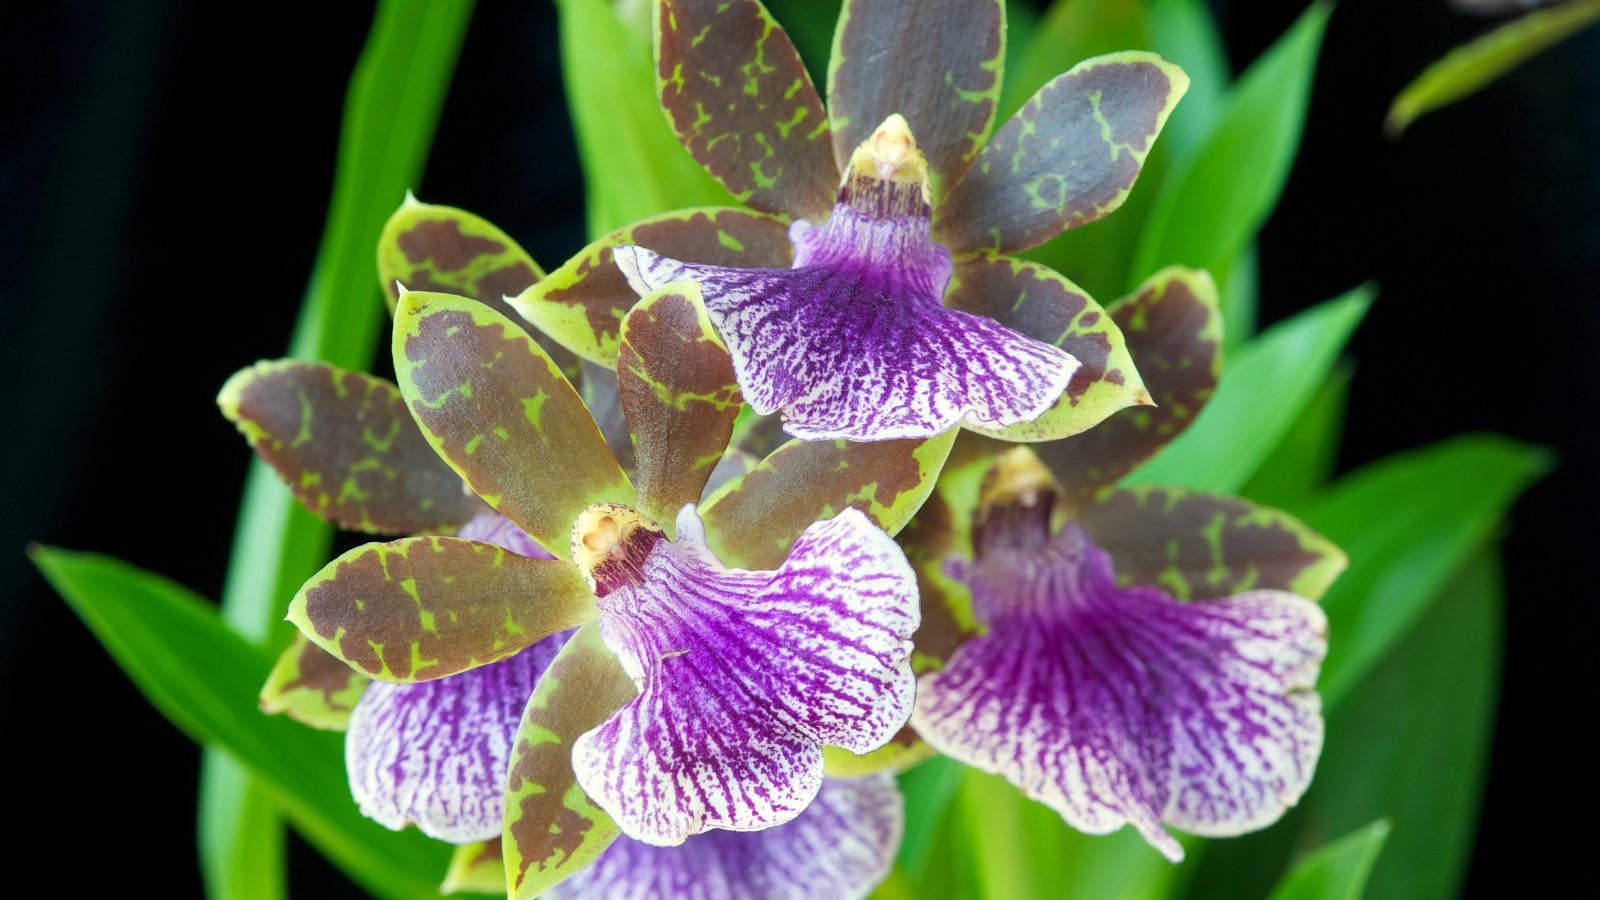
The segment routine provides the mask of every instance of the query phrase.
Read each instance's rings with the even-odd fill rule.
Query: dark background
[[[248,450],[213,408],[214,392],[236,368],[284,352],[327,209],[344,85],[370,25],[370,7],[354,3],[237,6],[188,0],[73,0],[0,5],[0,374],[7,426],[0,464],[0,735],[12,784],[38,788],[42,809],[14,794],[8,819],[29,832],[15,861],[50,878],[92,861],[99,883],[163,884],[173,897],[200,894],[191,836],[198,750],[151,709],[21,555],[28,540],[111,553],[216,597],[220,590]],[[1379,124],[1392,96],[1429,62],[1486,25],[1451,13],[1441,0],[1346,0],[1331,19],[1300,157],[1280,206],[1261,237],[1263,325],[1373,278],[1383,292],[1351,348],[1357,364],[1342,469],[1464,430],[1496,430],[1558,449],[1562,466],[1518,504],[1507,539],[1506,679],[1488,793],[1469,889],[1478,894],[1528,869],[1510,848],[1529,828],[1560,821],[1545,765],[1579,776],[1588,754],[1552,752],[1572,728],[1541,721],[1551,690],[1586,695],[1589,601],[1570,581],[1594,534],[1597,378],[1600,331],[1600,28],[1557,47],[1468,102],[1423,119],[1399,143],[1384,140]],[[419,195],[474,210],[501,225],[551,268],[583,243],[580,177],[566,111],[561,107],[553,3],[480,0]],[[1218,3],[1235,68],[1254,57],[1296,17],[1300,3]],[[297,896],[324,882],[346,895],[336,875],[303,847],[296,853]],[[28,855],[36,845],[93,851],[48,862]]]

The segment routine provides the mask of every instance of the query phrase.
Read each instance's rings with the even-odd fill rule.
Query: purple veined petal
[[[985,428],[1001,428],[1037,418],[1053,406],[1081,364],[1068,353],[999,325],[995,320],[944,307],[942,300],[953,270],[949,250],[931,240],[927,164],[902,117],[894,114],[866,139],[853,155],[831,217],[821,226],[798,220],[789,229],[795,252],[791,269],[748,269],[682,262],[630,244],[614,248],[613,259],[633,289],[643,295],[678,280],[698,282],[708,313],[732,356],[736,377],[746,402],[761,415],[783,409],[786,431],[797,438],[866,441],[932,437],[962,422]]]
[[[468,521],[456,535],[461,538],[489,543],[514,553],[535,559],[549,560],[557,558],[539,544],[530,536],[505,517],[493,512],[483,512]]]
[[[1298,800],[1311,780],[1324,735],[1320,699],[1313,688],[1326,648],[1326,618],[1314,603],[1285,591],[1255,591],[1224,599],[1181,604],[1154,587],[1116,588],[1110,558],[1070,524],[1042,546],[991,549],[978,561],[951,567],[972,589],[976,611],[990,631],[963,644],[944,670],[923,677],[913,725],[937,750],[986,771],[998,773],[1087,833],[1108,833],[1129,822],[1168,859],[1181,860],[1183,849],[1160,823],[1209,836],[1235,835],[1269,825]]]
[[[501,834],[507,773],[515,731],[538,678],[573,632],[565,631],[543,639],[509,659],[433,681],[411,684],[374,683],[368,687],[353,711],[346,737],[346,766],[352,792],[364,815],[396,831],[412,823],[430,837],[459,844],[498,838]]]
[[[624,838],[612,845],[594,864],[545,895],[553,900],[849,900],[864,897],[889,873],[904,830],[904,802],[892,775],[883,774],[857,779],[828,779],[808,809],[786,824],[756,832],[713,832],[692,837],[679,847],[657,847]]]
[[[822,743],[864,754],[890,741],[908,719],[914,697],[909,638],[919,623],[914,574],[894,541],[853,508],[805,530],[777,572],[724,569],[705,543],[703,527],[691,504],[678,517],[676,542],[658,540],[641,566],[638,583],[614,586],[600,599],[602,636],[640,687],[640,696],[574,743],[573,764],[580,786],[631,838],[668,847],[709,828],[754,831],[790,821],[810,804],[822,784]]]

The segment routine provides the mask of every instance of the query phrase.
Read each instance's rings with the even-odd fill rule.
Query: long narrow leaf
[[[1275,206],[1287,177],[1301,137],[1317,55],[1331,6],[1317,2],[1240,78],[1226,100],[1218,122],[1196,154],[1168,176],[1153,206],[1126,285],[1130,289],[1164,266],[1178,264],[1211,270],[1224,282],[1219,270],[1240,255]]]
[[[290,347],[290,356],[330,361],[345,368],[364,370],[370,365],[384,314],[375,276],[374,249],[389,213],[420,177],[473,5],[472,0],[450,0],[425,4],[383,0],[346,97],[333,197],[321,246]],[[288,629],[277,623],[296,586],[326,560],[332,529],[302,510],[268,468],[257,460],[248,474],[222,605],[226,622],[252,642],[275,648],[287,641]],[[249,874],[282,867],[281,841],[261,837],[275,827],[270,805],[254,794],[246,776],[229,761],[208,751],[204,759],[199,824],[202,863],[213,898],[268,900],[281,895],[272,882]],[[231,890],[229,885],[258,885],[259,889]]]
[[[1218,389],[1192,426],[1128,479],[1133,483],[1177,484],[1217,493],[1238,493],[1307,405],[1332,369],[1355,327],[1362,319],[1373,298],[1370,289],[1362,288],[1326,302],[1268,330],[1225,362]]]
[[[1359,900],[1368,877],[1390,831],[1390,824],[1385,820],[1378,820],[1315,851],[1296,864],[1272,892],[1268,900]]]
[[[366,888],[385,898],[433,897],[449,862],[449,848],[411,831],[393,833],[362,817],[350,798],[343,768],[340,735],[309,729],[285,718],[262,716],[256,704],[259,689],[270,671],[273,657],[226,626],[210,604],[178,585],[109,557],[36,547],[31,552],[36,564],[149,700],[178,727],[197,740],[217,745],[246,765],[306,837]]]

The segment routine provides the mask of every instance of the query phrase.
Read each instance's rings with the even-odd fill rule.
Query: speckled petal
[[[570,631],[546,637],[512,658],[434,681],[402,685],[379,683],[370,684],[352,714],[346,740],[346,764],[352,792],[365,815],[394,830],[412,823],[429,836],[457,844],[498,838],[502,830],[503,798],[513,736],[535,682],[570,635]]]
[[[1309,785],[1322,742],[1321,700],[1312,689],[1326,649],[1326,618],[1316,605],[1294,594],[1261,590],[1222,599],[1181,604],[1154,587],[1117,588],[1109,558],[1071,524],[1045,545],[986,551],[978,562],[954,567],[972,588],[976,611],[991,631],[964,644],[943,671],[924,676],[913,725],[935,749],[986,771],[999,773],[1087,833],[1107,833],[1131,822],[1152,845],[1176,862],[1183,849],[1160,823],[1211,836],[1237,835],[1272,823]]]
[[[822,743],[866,753],[890,741],[909,716],[914,694],[909,638],[919,623],[914,575],[897,545],[855,509],[807,529],[777,572],[724,569],[705,544],[703,526],[690,505],[678,517],[676,542],[658,542],[643,563],[641,583],[619,587],[601,598],[601,634],[641,689],[641,695],[575,743],[572,760],[580,785],[633,839],[667,847],[712,827],[743,831],[767,828],[791,820],[811,803],[822,783]]]
[[[817,237],[798,222],[796,263],[793,269],[744,269],[684,263],[638,247],[617,248],[615,260],[641,295],[676,280],[690,280],[700,284],[708,313],[728,347],[745,400],[761,414],[784,410],[786,432],[804,439],[883,440],[934,436],[964,421],[991,429],[1033,420],[1052,407],[1080,365],[1066,352],[1008,329],[987,318],[947,308],[940,303],[951,272],[948,253],[930,243],[925,254],[896,231],[913,228],[905,222],[869,220],[841,205],[825,229],[834,235]],[[879,250],[882,258],[870,261],[833,252],[825,245],[836,239]],[[900,241],[905,252],[890,251]]]
[[[714,832],[693,837],[679,847],[663,848],[625,839],[619,840],[590,868],[572,877],[545,896],[555,900],[849,900],[863,897],[888,874],[904,829],[904,802],[892,776],[878,775],[859,779],[828,779],[809,808],[787,824],[751,833]]]

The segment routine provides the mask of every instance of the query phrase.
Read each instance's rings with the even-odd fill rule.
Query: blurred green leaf
[[[1311,494],[1324,487],[1331,476],[1340,444],[1353,365],[1341,364],[1335,366],[1293,424],[1240,491],[1241,495],[1266,505],[1281,508],[1296,507]]]
[[[1304,857],[1294,866],[1272,892],[1269,900],[1360,900],[1370,871],[1381,850],[1390,831],[1389,822],[1380,819]]]
[[[1366,886],[1365,897],[1427,900],[1457,897],[1470,860],[1490,750],[1500,677],[1504,588],[1495,548],[1479,544],[1472,547],[1472,559],[1450,581],[1434,591],[1437,600],[1412,630],[1328,719],[1328,739],[1312,790],[1302,802],[1301,844],[1310,844],[1378,815],[1388,818],[1396,827]]]
[[[1328,708],[1334,708],[1419,620],[1446,580],[1491,536],[1517,495],[1551,466],[1548,452],[1495,435],[1463,436],[1375,463],[1339,481],[1325,496],[1302,509],[1304,521],[1344,548],[1352,563],[1322,602],[1330,621],[1330,648],[1318,686]]]
[[[766,0],[765,5],[791,38],[815,84],[821,89],[826,84],[831,51],[842,0]]]
[[[1127,480],[1131,483],[1182,485],[1221,494],[1237,493],[1277,445],[1328,376],[1350,336],[1367,311],[1373,296],[1370,288],[1363,287],[1308,310],[1264,332],[1225,362],[1218,390],[1190,427]]]
[[[1238,257],[1212,271],[1221,288],[1220,305],[1225,323],[1225,347],[1231,351],[1255,334],[1258,315],[1259,295],[1259,255],[1256,245],[1252,243],[1244,249]]]
[[[899,775],[899,782],[906,802],[905,831],[897,859],[897,866],[915,878],[921,874],[928,863],[934,840],[961,785],[966,767],[948,757],[936,756]]]
[[[322,240],[288,355],[327,361],[351,370],[369,369],[384,315],[375,278],[374,249],[390,212],[420,177],[473,5],[472,0],[449,0],[426,4],[383,0],[349,86],[340,137],[333,196]],[[254,461],[247,477],[222,603],[225,621],[249,640],[276,649],[286,644],[291,630],[279,624],[287,597],[327,558],[332,527],[302,510],[265,464]],[[282,868],[281,841],[261,838],[273,826],[270,805],[251,795],[248,778],[232,761],[208,751],[203,762],[199,830],[203,869],[213,898],[270,898],[281,896],[271,882],[248,874]],[[231,888],[252,884],[262,886],[239,893]]]
[[[1190,159],[1201,148],[1218,122],[1230,78],[1230,71],[1221,38],[1205,0],[1155,0],[1148,4],[1147,18],[1152,49],[1181,66],[1190,76],[1191,88],[1164,128],[1163,140],[1176,159]]]
[[[662,112],[657,94],[649,31],[623,25],[617,6],[608,0],[557,0],[561,37],[561,55],[565,85],[584,172],[589,236],[595,238],[645,217],[675,209],[696,206],[737,206],[731,195],[705,172],[679,143]]]
[[[1456,48],[1427,68],[1394,99],[1384,123],[1385,132],[1394,138],[1422,115],[1453,103],[1483,88],[1531,57],[1600,19],[1600,0],[1574,0],[1567,3],[1532,12],[1500,26],[1472,41]]]
[[[413,831],[392,832],[362,817],[350,797],[343,765],[342,735],[312,730],[284,718],[261,715],[256,696],[273,663],[273,656],[227,627],[209,603],[176,584],[112,558],[36,546],[29,551],[35,563],[154,706],[192,738],[220,746],[248,768],[306,838],[366,888],[379,896],[397,898],[432,897],[449,861],[450,849]]]
[[[1179,264],[1212,270],[1221,285],[1227,280],[1218,269],[1231,263],[1243,251],[1276,205],[1300,141],[1318,51],[1331,6],[1321,2],[1312,5],[1289,31],[1245,72],[1229,93],[1213,130],[1193,157],[1176,165],[1155,200],[1126,283],[1130,289],[1164,265]]]
[[[1002,97],[996,118],[997,124],[1003,124],[1040,88],[1051,79],[1090,57],[1125,50],[1150,49],[1144,2],[1140,0],[1057,0],[1042,16],[1026,41],[1020,41],[1014,30],[1007,34],[1008,46],[1017,48],[1015,63],[1008,65],[1002,87]]]

